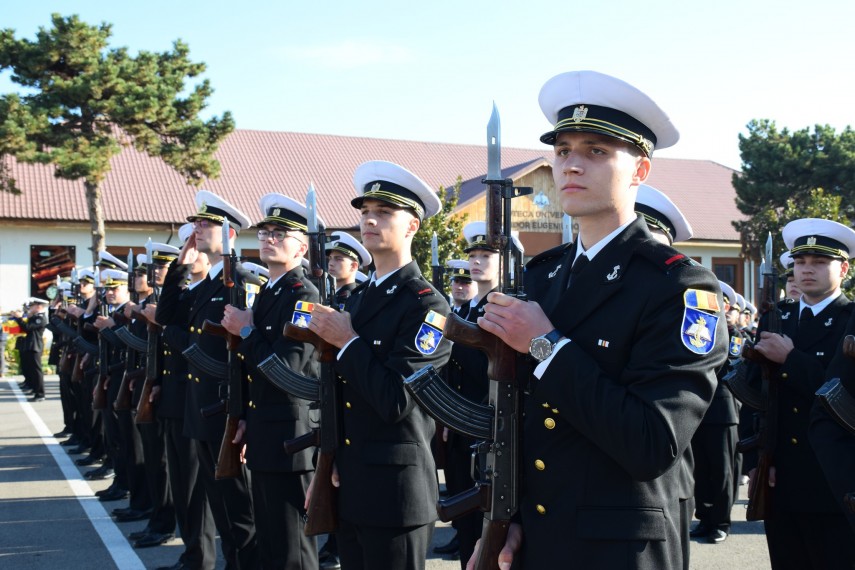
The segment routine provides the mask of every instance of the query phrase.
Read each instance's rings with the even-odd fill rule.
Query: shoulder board
[[[657,267],[666,272],[678,266],[699,265],[684,254],[671,247],[652,239],[649,239],[642,242],[637,246],[635,251],[641,256],[651,262]]]
[[[415,278],[406,282],[405,286],[413,292],[420,298],[435,294],[435,291],[431,285],[423,278]]]
[[[554,258],[562,256],[574,244],[570,243],[563,244],[545,251],[532,258],[525,266],[527,268],[533,267]]]

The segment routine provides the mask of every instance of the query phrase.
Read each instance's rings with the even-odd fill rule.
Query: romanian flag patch
[[[717,324],[720,317],[720,309],[716,294],[706,291],[694,289],[689,289],[684,294],[684,314],[681,327],[681,339],[685,347],[696,354],[703,355],[708,354],[714,346]]]
[[[420,327],[415,339],[415,346],[420,353],[427,355],[433,354],[438,347],[443,335],[442,331],[445,325],[446,317],[432,310],[426,316],[424,321]]]

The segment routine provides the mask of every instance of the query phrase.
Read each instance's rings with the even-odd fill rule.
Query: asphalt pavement
[[[0,535],[0,569],[30,569],[47,570],[88,568],[132,570],[173,565],[183,549],[180,537],[155,548],[134,549],[126,537],[130,533],[142,529],[146,522],[114,523],[109,513],[112,509],[127,506],[127,500],[105,503],[99,502],[93,493],[108,486],[110,481],[87,481],[82,475],[92,467],[77,467],[74,462],[79,456],[70,455],[53,435],[63,428],[57,376],[46,376],[46,401],[32,403],[16,388],[21,376],[0,378]],[[733,508],[733,532],[723,544],[714,545],[695,540],[692,544],[691,568],[697,570],[766,569],[770,567],[762,523],[745,521],[745,487],[741,487],[741,498]],[[459,562],[431,553],[427,563],[428,570],[451,570],[459,568]],[[433,540],[434,546],[447,543],[454,533],[448,524],[438,523]],[[225,565],[221,556],[216,567],[221,570]]]

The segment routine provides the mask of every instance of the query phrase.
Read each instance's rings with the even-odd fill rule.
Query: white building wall
[[[29,298],[30,274],[30,250],[32,245],[48,246],[52,245],[75,246],[76,262],[78,266],[92,267],[91,242],[88,225],[57,227],[49,223],[24,225],[16,223],[0,225],[0,314],[19,307]],[[127,229],[108,228],[106,242],[109,247],[118,246],[142,247],[150,236],[154,242],[166,243],[170,236],[169,228],[153,228],[146,229]],[[258,249],[258,243],[253,230],[247,230],[238,238],[237,247],[239,251],[243,249]],[[169,243],[178,247],[177,227]],[[123,261],[126,254],[118,256]]]

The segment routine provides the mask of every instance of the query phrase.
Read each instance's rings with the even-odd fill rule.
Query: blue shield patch
[[[422,323],[422,324],[415,338],[415,346],[420,353],[427,355],[433,354],[436,350],[443,336],[442,331],[434,327],[427,323]]]
[[[708,354],[712,349],[715,343],[716,328],[719,317],[704,312],[692,307],[686,306],[684,312],[681,335],[682,342],[689,350],[697,354],[702,355]]]
[[[300,311],[295,310],[292,316],[291,322],[296,326],[302,328],[308,328],[311,320],[311,313]]]
[[[740,357],[743,346],[743,339],[738,336],[730,336],[729,352],[730,356],[735,357]]]

